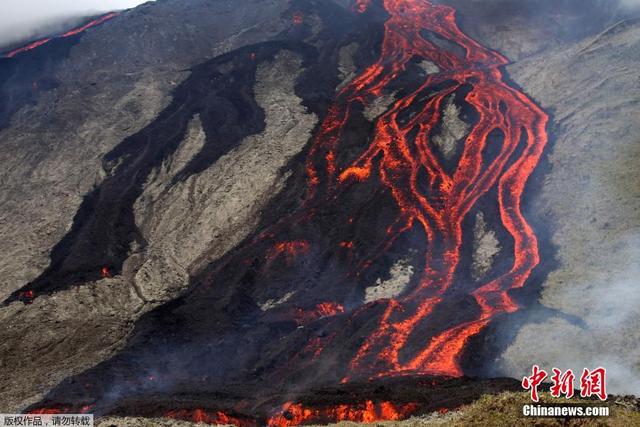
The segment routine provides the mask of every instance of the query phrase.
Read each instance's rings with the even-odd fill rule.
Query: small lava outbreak
[[[4,54],[4,57],[11,58],[19,54],[36,48],[56,38],[67,38],[78,34],[90,28],[101,24],[117,16],[118,12],[112,12],[104,15],[83,25],[56,36],[41,39],[30,43],[26,45],[8,52]]]

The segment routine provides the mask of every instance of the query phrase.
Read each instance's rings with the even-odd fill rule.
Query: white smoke
[[[628,8],[639,8],[640,6],[640,0],[619,0],[621,6]]]
[[[638,319],[640,319],[640,265],[636,262],[640,257],[640,232],[619,238],[614,246],[620,262],[612,265],[610,270],[587,278],[567,281],[564,287],[553,291],[553,298],[562,301],[566,305],[568,300],[573,302],[572,310],[584,321],[585,325],[577,325],[558,317],[537,320],[541,323],[530,323],[519,330],[517,342],[508,349],[499,362],[502,372],[517,379],[528,374],[534,362],[551,373],[552,366],[562,370],[571,369],[579,375],[585,367],[591,369],[601,366],[607,368],[607,382],[610,392],[618,394],[631,394],[640,395],[640,364],[637,357],[640,352],[640,332]]]
[[[84,17],[109,11],[125,9],[139,5],[147,0],[40,0],[0,0],[0,47],[18,44],[22,42],[61,31],[74,25]]]

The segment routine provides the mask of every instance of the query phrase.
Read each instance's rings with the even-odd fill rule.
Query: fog
[[[57,32],[64,28],[74,25],[87,16],[115,10],[130,8],[145,2],[145,0],[84,0],[80,1],[74,0],[0,0],[0,46],[6,46],[19,43],[31,39]]]
[[[620,2],[622,5],[623,6],[633,8],[640,7],[640,0],[620,0]]]
[[[560,301],[574,301],[576,306],[589,307],[582,315],[585,325],[572,324],[561,317],[546,318],[547,313],[532,313],[530,323],[520,330],[517,343],[508,349],[503,360],[499,361],[503,373],[517,378],[530,374],[530,366],[536,362],[549,372],[553,366],[563,370],[572,369],[578,379],[584,367],[591,369],[601,366],[607,368],[607,384],[610,392],[621,394],[640,394],[640,368],[637,357],[640,351],[638,324],[640,309],[640,294],[638,290],[638,278],[640,274],[640,267],[635,261],[640,255],[640,236],[632,234],[621,238],[616,243],[621,259],[627,259],[629,264],[618,266],[619,272],[592,276],[588,279],[572,279],[561,289],[552,290],[554,298]]]

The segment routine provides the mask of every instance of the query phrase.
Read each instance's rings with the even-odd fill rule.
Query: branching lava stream
[[[382,254],[402,235],[416,229],[421,230],[426,238],[422,270],[416,285],[398,297],[379,300],[350,311],[338,301],[325,302],[307,311],[298,310],[292,315],[297,324],[306,324],[318,318],[354,323],[358,319],[376,318],[377,325],[343,367],[343,383],[356,379],[404,375],[463,376],[460,357],[469,338],[479,333],[497,314],[515,312],[519,307],[507,292],[523,286],[539,261],[537,238],[521,212],[521,200],[527,180],[538,163],[547,142],[547,115],[527,96],[505,82],[500,68],[509,62],[506,58],[469,38],[457,27],[454,8],[422,0],[383,0],[388,14],[379,58],[338,92],[313,140],[306,160],[307,194],[301,208],[257,236],[253,244],[271,241],[271,248],[263,257],[263,271],[270,271],[279,260],[290,268],[297,257],[304,257],[313,252],[313,241],[298,237],[300,228],[314,221],[318,206],[340,203],[347,191],[372,180],[391,195],[399,213],[387,229],[384,241],[375,243],[377,253]],[[513,240],[512,264],[507,271],[468,292],[477,306],[475,317],[448,326],[432,322],[433,312],[446,300],[462,258],[463,222],[480,198],[496,188],[500,223]],[[363,151],[346,165],[339,162],[345,142],[343,134],[356,107],[368,106],[377,98],[392,91],[390,87],[413,61],[430,61],[439,72],[427,74],[416,89],[394,101],[387,111],[376,119],[374,132]],[[407,418],[417,409],[413,404],[395,405],[391,402],[366,401],[358,405],[342,405],[314,408],[290,401],[269,419],[269,425],[285,426],[345,420],[366,421]],[[453,169],[442,160],[432,139],[443,116],[444,100],[462,91],[464,102],[475,111],[477,118],[459,150],[458,160]],[[306,346],[278,371],[284,373],[305,354],[312,354],[311,361],[301,366],[310,367],[334,338],[335,334],[310,338]],[[351,275],[358,276],[374,264],[375,255],[349,257],[356,270]],[[432,336],[423,338],[421,348],[409,344],[410,336],[425,324],[431,324]],[[372,1],[358,0],[353,7],[355,13],[367,13]],[[357,223],[359,206],[350,206],[349,226]],[[350,253],[356,245],[352,242],[341,240],[337,247]],[[445,50],[433,37],[461,49]],[[374,313],[381,303],[385,306],[381,316]],[[493,136],[497,131],[502,137],[497,141]],[[215,282],[213,273],[205,280]]]
[[[379,59],[342,89],[330,109],[313,144],[307,163],[309,182],[309,200],[319,197],[333,198],[345,187],[379,177],[381,184],[390,191],[401,213],[387,232],[387,241],[380,246],[388,247],[403,233],[415,226],[420,226],[427,238],[424,269],[418,286],[400,298],[388,300],[378,328],[363,344],[351,363],[350,372],[368,372],[374,376],[407,373],[422,373],[457,376],[462,374],[458,359],[468,339],[482,330],[494,316],[500,313],[517,311],[518,307],[508,294],[509,289],[522,287],[539,260],[536,236],[521,213],[520,204],[526,181],[538,163],[547,141],[546,129],[548,116],[526,95],[504,82],[500,67],[508,63],[506,58],[482,46],[462,33],[455,22],[455,9],[423,0],[384,0],[384,6],[390,17],[385,25],[384,41]],[[477,318],[441,331],[408,360],[402,360],[400,353],[417,324],[428,318],[450,287],[461,256],[463,220],[478,200],[496,185],[501,222],[514,241],[513,264],[508,272],[476,288],[471,294],[481,309]],[[354,105],[358,103],[366,105],[382,94],[392,81],[400,75],[411,59],[429,60],[439,68],[439,72],[428,75],[417,90],[395,101],[389,110],[377,119],[375,131],[368,148],[354,161],[345,167],[339,167],[334,160],[341,147],[341,134]],[[439,159],[431,139],[435,126],[442,118],[441,106],[447,97],[463,86],[470,87],[464,101],[475,109],[479,118],[467,136],[456,169],[448,174]],[[429,32],[464,49],[464,57],[443,49],[423,34]],[[483,154],[490,141],[490,134],[497,131],[502,134],[503,140],[494,158],[487,160]],[[422,92],[447,82],[454,82],[425,100],[420,98]],[[421,168],[427,172],[427,192],[419,181]],[[370,2],[358,1],[357,12],[365,12]],[[405,121],[400,118],[410,108],[418,111]]]

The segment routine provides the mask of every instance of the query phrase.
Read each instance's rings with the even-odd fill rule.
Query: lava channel
[[[29,51],[43,45],[56,38],[67,38],[81,33],[90,28],[101,24],[119,15],[119,12],[110,12],[79,27],[70,30],[64,33],[54,36],[40,39],[23,46],[10,51],[4,54],[4,58],[12,58],[21,53]]]
[[[315,136],[306,161],[308,192],[304,207],[294,217],[307,221],[313,217],[313,207],[326,203],[338,203],[348,188],[374,179],[391,194],[399,212],[379,248],[389,248],[401,235],[417,228],[426,236],[423,271],[416,286],[399,297],[385,300],[386,307],[374,332],[364,340],[351,361],[344,382],[357,375],[379,376],[409,374],[461,376],[460,357],[469,339],[483,330],[497,314],[515,312],[519,307],[509,294],[510,290],[522,287],[540,260],[536,236],[520,210],[526,182],[539,162],[548,139],[546,131],[548,115],[523,93],[505,82],[501,68],[509,62],[504,56],[481,45],[463,33],[457,25],[454,8],[424,0],[384,0],[383,4],[389,15],[384,27],[384,36],[379,59],[340,90]],[[513,241],[512,265],[502,274],[467,291],[467,296],[476,302],[478,314],[438,331],[417,350],[407,346],[410,337],[447,298],[461,260],[464,220],[480,199],[496,188],[499,221]],[[414,60],[426,60],[437,66],[439,71],[425,76],[419,87],[395,101],[387,111],[376,119],[375,130],[367,146],[354,161],[342,165],[336,160],[343,147],[343,132],[356,106],[366,106],[385,93]],[[443,116],[443,104],[448,97],[465,90],[464,103],[475,110],[478,118],[466,136],[455,168],[447,168],[431,138]],[[435,34],[437,38],[461,48],[459,53],[444,49],[425,34]],[[365,13],[370,1],[358,1],[356,5],[357,12]],[[360,269],[370,268],[374,260],[361,260]],[[369,316],[368,310],[355,311],[352,316]],[[503,136],[498,144],[490,137],[497,132]],[[427,97],[422,96],[432,88],[440,88]],[[489,160],[485,154],[488,149],[495,153]]]

